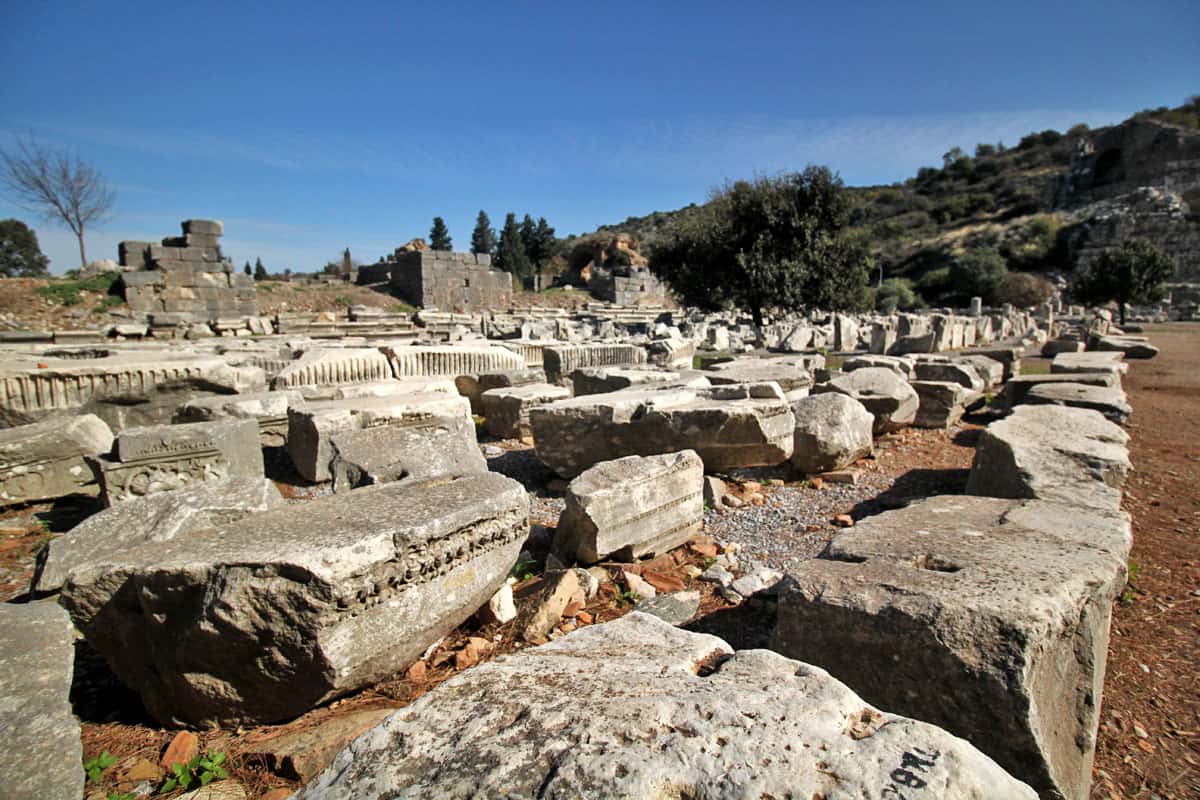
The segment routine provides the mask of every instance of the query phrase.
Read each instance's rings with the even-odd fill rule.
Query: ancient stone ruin
[[[361,284],[389,283],[399,297],[415,307],[458,313],[511,306],[513,288],[511,274],[491,267],[491,255],[429,250],[398,251],[379,263],[359,268],[357,282]]]
[[[1131,363],[1157,353],[1147,339],[1119,332],[1102,312],[1044,318],[1010,308],[901,314],[804,314],[772,318],[761,330],[739,315],[643,308],[461,310],[495,301],[474,276],[488,265],[417,251],[387,262],[387,280],[420,278],[421,303],[441,307],[405,319],[276,320],[259,335],[119,340],[86,349],[34,340],[4,344],[0,387],[0,508],[41,501],[80,503],[89,513],[42,551],[25,605],[3,607],[4,722],[34,720],[38,736],[10,736],[0,772],[46,763],[10,786],[35,797],[81,796],[80,731],[68,698],[73,663],[71,626],[161,726],[236,731],[319,715],[320,725],[252,742],[275,774],[306,783],[297,797],[536,795],[649,796],[667,786],[675,796],[1088,797],[1113,600],[1124,585],[1131,535],[1120,494],[1130,467],[1124,425],[1132,412],[1120,384]],[[848,529],[778,570],[709,535],[714,520],[768,503],[771,487],[854,484],[865,463],[913,428],[957,430],[965,419],[984,422],[964,493],[936,495],[839,521]],[[145,258],[128,287],[150,316],[209,312],[167,310],[167,300],[220,274],[236,298],[212,229],[185,222],[185,243],[122,247]],[[718,637],[682,629],[768,597],[774,611],[760,647],[737,650]],[[420,699],[391,715],[377,707],[342,714],[337,703],[404,679],[422,687]],[[1022,360],[1046,348],[1050,374],[1021,375]]]

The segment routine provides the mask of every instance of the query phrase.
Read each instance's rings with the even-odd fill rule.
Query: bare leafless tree
[[[84,242],[85,230],[107,217],[115,202],[115,195],[100,172],[76,155],[66,151],[49,149],[34,142],[18,139],[13,149],[0,150],[0,181],[12,191],[21,205],[53,222],[62,222],[74,233],[78,241],[82,267],[87,265]]]

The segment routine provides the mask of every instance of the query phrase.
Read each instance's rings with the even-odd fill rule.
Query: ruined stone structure
[[[388,282],[400,297],[412,305],[423,308],[457,312],[511,306],[513,288],[511,274],[492,267],[490,255],[427,250],[416,250],[407,252],[397,252],[387,260],[359,269],[358,280],[360,284]]]
[[[154,320],[171,324],[215,320],[222,317],[257,316],[257,298],[253,278],[236,270],[234,265],[222,255],[219,240],[223,233],[223,222],[207,220],[187,220],[182,223],[183,237],[167,237],[160,243],[122,241],[119,246],[121,265],[132,270],[121,275],[126,301],[130,309]]]

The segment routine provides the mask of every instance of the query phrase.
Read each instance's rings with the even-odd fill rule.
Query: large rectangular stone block
[[[646,363],[647,357],[645,349],[637,345],[610,343],[591,343],[586,344],[546,346],[543,350],[543,364],[550,382],[557,382],[579,368],[627,365],[637,365]]]
[[[663,553],[687,541],[703,528],[703,463],[694,451],[688,451],[647,457],[631,456],[601,463],[590,468],[570,482],[566,495],[565,506],[556,529],[553,545],[554,552],[567,563],[575,561],[590,564],[609,558],[628,560]]]
[[[505,439],[532,439],[532,430],[529,417],[531,409],[553,402],[569,398],[572,394],[566,388],[546,383],[535,383],[519,386],[490,389],[482,393],[481,402],[488,432],[495,437]]]
[[[0,430],[0,507],[18,503],[57,498],[73,494],[97,495],[99,485],[87,459],[110,452],[113,442],[113,435],[108,425],[95,415],[86,414],[65,420],[49,420]]]
[[[827,669],[870,702],[936,725],[966,739],[1044,796],[1083,800],[1088,796],[1105,668],[1112,603],[1123,584],[1131,536],[1127,515],[1043,502],[943,495],[859,521],[855,528],[836,537],[819,559],[805,562],[788,576],[781,594],[773,649]]]
[[[375,348],[315,348],[304,353],[296,362],[280,371],[272,381],[272,388],[277,390],[305,386],[319,386],[378,381],[393,378],[392,369],[385,355]]]
[[[530,410],[530,417],[538,458],[561,476],[573,477],[594,464],[630,455],[654,455],[690,449],[698,452],[708,471],[732,467],[774,465],[787,460],[792,454],[795,417],[777,383],[695,388],[633,389],[564,400]]]
[[[346,492],[359,487],[388,482],[416,482],[448,476],[455,477],[488,472],[487,464],[478,446],[473,420],[462,414],[343,431],[332,435],[329,440],[334,454],[331,469],[334,492]]]
[[[452,377],[493,372],[522,370],[526,365],[522,358],[506,348],[486,345],[441,346],[421,346],[387,347],[381,348],[388,358],[396,377]]]
[[[293,718],[327,700],[393,675],[485,604],[507,576],[528,533],[529,498],[520,484],[497,474],[485,474],[441,482],[374,486],[258,514],[221,527],[195,531],[169,541],[143,545],[75,572],[64,585],[61,601],[82,633],[105,658],[121,680],[139,693],[148,710],[164,724],[206,726],[268,723]]]

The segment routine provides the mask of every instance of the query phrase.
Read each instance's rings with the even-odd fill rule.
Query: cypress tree
[[[262,259],[257,257],[254,270],[254,280],[258,281],[267,280],[269,276],[266,269],[261,260]]]
[[[499,268],[511,273],[519,280],[522,279],[532,271],[522,238],[520,227],[516,221],[515,214],[510,212],[506,216],[505,223],[501,231],[496,256],[496,264]]]
[[[491,226],[489,218],[485,211],[480,209],[471,240],[471,253],[492,255],[496,248],[496,232]]]
[[[245,262],[243,272],[248,276],[253,276],[253,271],[249,261]]]
[[[430,232],[430,246],[432,250],[439,251],[450,251],[452,248],[452,239],[442,217],[434,217],[432,226]]]

